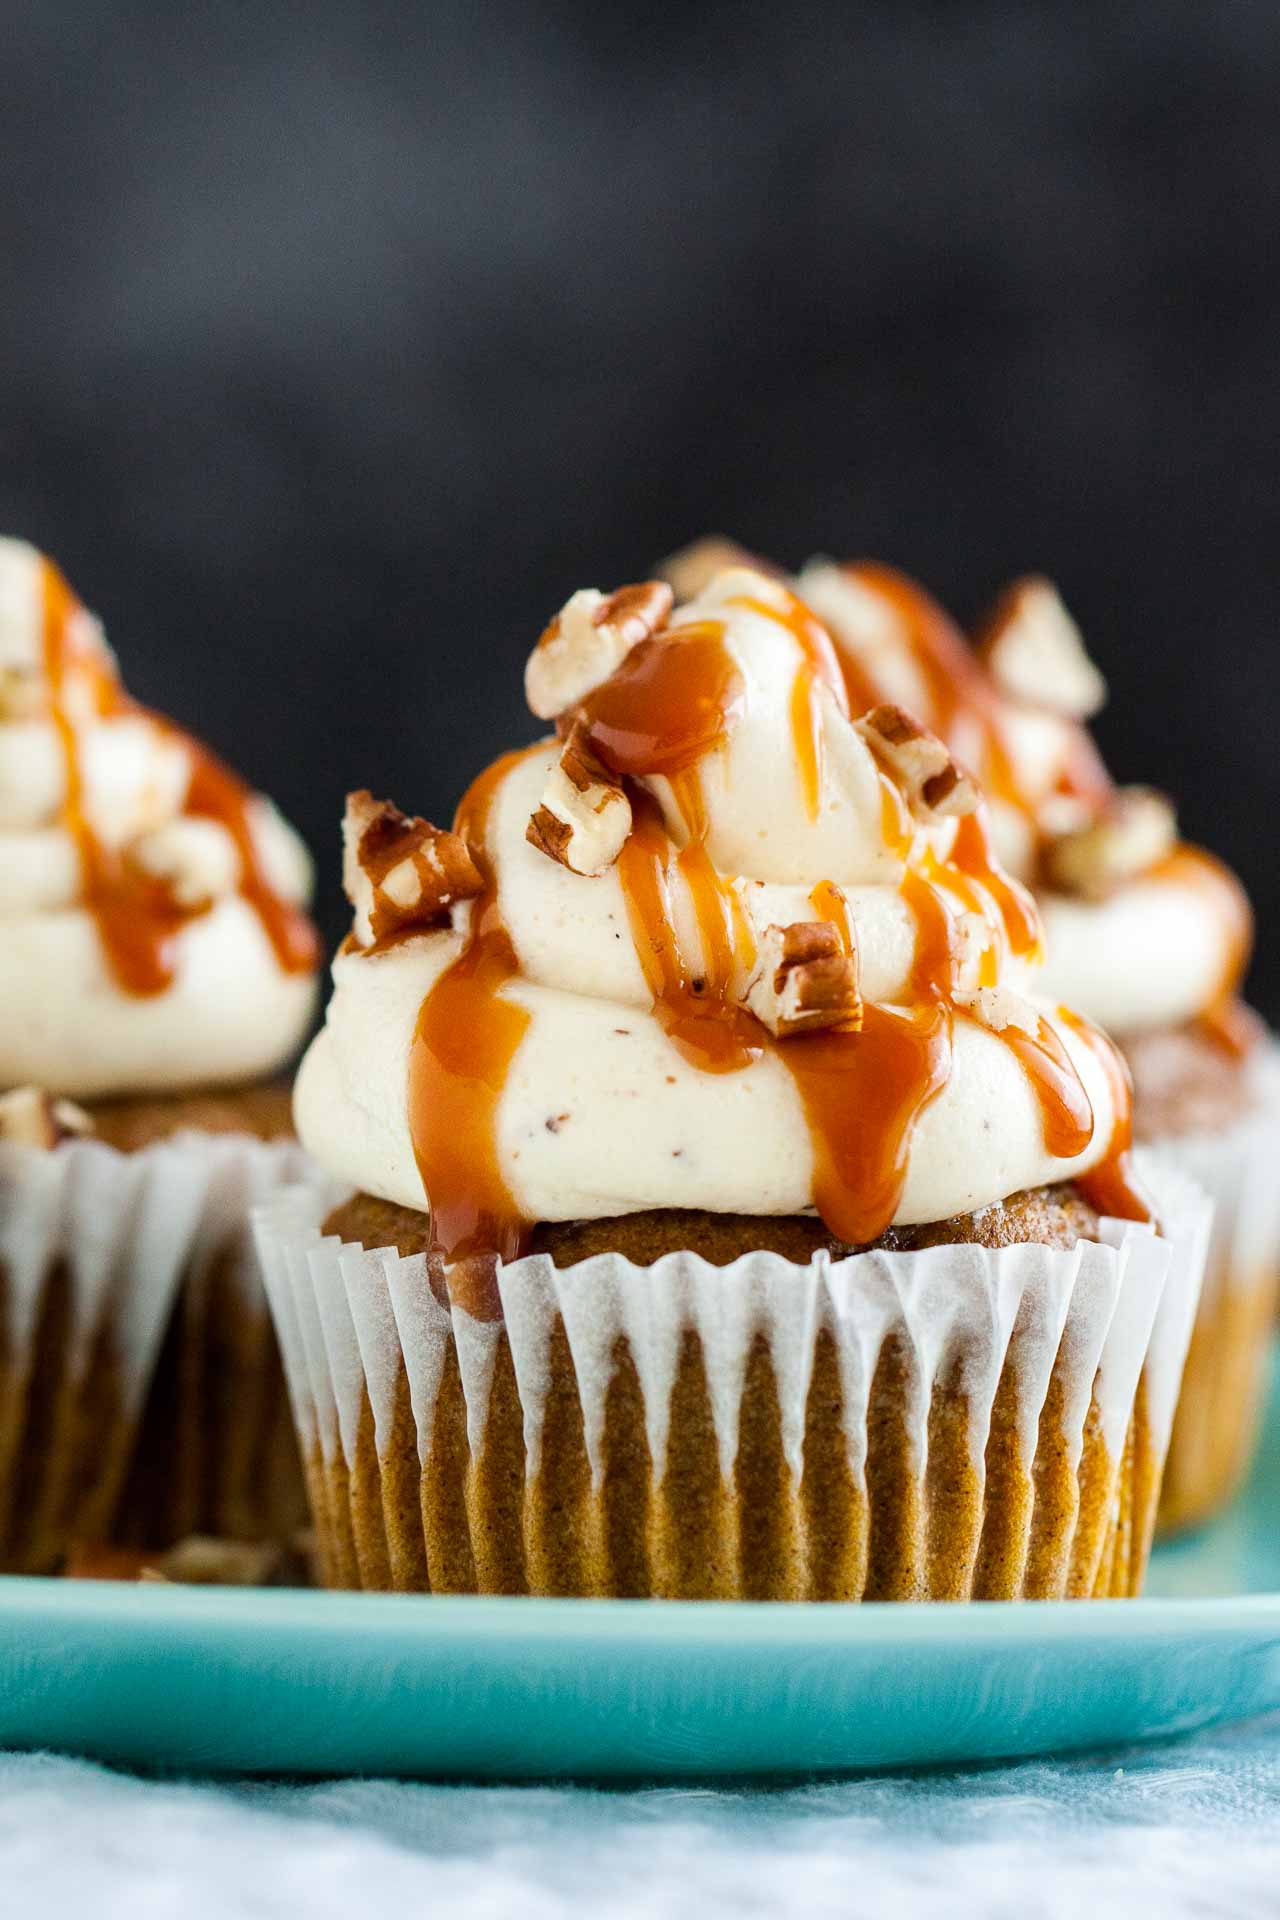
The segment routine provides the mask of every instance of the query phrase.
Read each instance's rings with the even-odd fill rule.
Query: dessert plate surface
[[[349,1595],[0,1579],[0,1747],[49,1747],[119,1762],[201,1771],[392,1774],[444,1778],[677,1778],[759,1776],[985,1760],[1165,1736],[1280,1707],[1280,1395],[1273,1391],[1267,1432],[1251,1484],[1233,1511],[1212,1529],[1157,1551],[1146,1599],[1135,1602],[910,1607],[594,1602]]]

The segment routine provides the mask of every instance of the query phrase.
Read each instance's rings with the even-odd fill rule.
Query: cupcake
[[[1207,1518],[1232,1495],[1250,1462],[1258,1428],[1280,1269],[1280,1188],[1271,1171],[1280,1153],[1280,1072],[1275,1045],[1238,996],[1253,941],[1250,905],[1237,878],[1209,853],[1179,841],[1174,807],[1161,793],[1113,786],[1083,725],[1105,702],[1106,687],[1055,589],[1045,579],[1025,578],[1006,590],[982,626],[974,653],[941,609],[915,585],[884,567],[811,562],[798,580],[854,670],[881,694],[911,701],[958,755],[967,756],[988,786],[994,840],[1007,865],[1037,891],[1048,946],[1044,992],[1083,1010],[1116,1037],[1135,1080],[1135,1136],[1193,1175],[1216,1202],[1213,1238],[1165,1474],[1160,1525],[1170,1530]],[[682,565],[705,565],[695,550]]]
[[[291,1133],[288,1091],[272,1083],[307,1031],[315,998],[316,942],[302,907],[311,886],[307,854],[278,814],[195,740],[126,696],[101,630],[51,563],[24,542],[0,542],[0,1092],[0,1266],[6,1311],[0,1393],[0,1565],[38,1572],[57,1566],[74,1540],[100,1539],[121,1525],[120,1496],[136,1450],[131,1525],[156,1545],[187,1531],[252,1531],[274,1518],[265,1488],[295,1515],[302,1495],[282,1378],[248,1235],[247,1208],[303,1164]]]
[[[1041,940],[1032,899],[998,865],[978,787],[941,741],[894,704],[863,711],[825,630],[785,584],[736,566],[678,609],[660,582],[574,595],[539,640],[525,676],[531,708],[557,735],[496,761],[467,793],[450,832],[358,792],[347,801],[344,872],[355,923],[336,960],[327,1024],[306,1055],[294,1097],[299,1136],[334,1187],[303,1183],[257,1210],[256,1234],[304,1452],[325,1580],[334,1586],[507,1593],[878,1599],[1130,1594],[1139,1589],[1208,1225],[1193,1184],[1160,1166],[1148,1191],[1130,1163],[1128,1079],[1111,1045],[1086,1021],[1033,1000]]]

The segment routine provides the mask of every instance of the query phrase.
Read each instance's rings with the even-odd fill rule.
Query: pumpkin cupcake
[[[1160,1524],[1169,1530],[1205,1519],[1230,1499],[1252,1458],[1259,1423],[1280,1270],[1280,1187],[1272,1172],[1280,1151],[1280,1059],[1263,1026],[1238,997],[1253,942],[1250,906],[1238,879],[1211,854],[1179,840],[1173,804],[1160,792],[1114,787],[1083,725],[1105,702],[1106,686],[1053,586],[1041,578],[1025,578],[1007,589],[983,624],[973,652],[940,607],[910,581],[884,567],[813,562],[798,580],[851,664],[878,688],[912,700],[957,753],[969,756],[989,788],[994,839],[1008,866],[1036,889],[1046,936],[1045,992],[1085,1011],[1115,1036],[1135,1080],[1134,1136],[1195,1177],[1216,1203],[1213,1236],[1165,1474]]]
[[[142,1428],[131,1525],[155,1545],[190,1530],[253,1532],[297,1511],[301,1490],[274,1345],[248,1238],[247,1207],[302,1167],[277,1073],[299,1046],[312,1017],[317,949],[303,906],[311,884],[306,851],[277,813],[189,735],[128,699],[102,633],[53,564],[24,542],[0,540],[0,1009],[0,1263],[5,1317],[0,1380],[0,1565],[37,1572],[55,1568],[75,1539],[98,1539],[123,1525],[119,1496]],[[165,1378],[147,1399],[166,1342]]]
[[[257,1236],[305,1453],[326,1579],[333,1585],[481,1592],[899,1599],[1128,1594],[1139,1589],[1208,1223],[1190,1184],[1161,1172],[1149,1196],[1130,1167],[1128,1080],[1116,1053],[1089,1023],[1034,1000],[1041,936],[1032,900],[998,865],[978,787],[943,743],[895,705],[864,711],[824,628],[784,584],[752,569],[728,568],[679,610],[661,583],[574,595],[541,638],[526,672],[530,706],[557,736],[499,760],[473,785],[448,833],[360,792],[347,801],[345,874],[355,925],[335,963],[333,1002],[300,1072],[295,1105],[301,1139],[346,1198],[303,1186],[258,1210]]]

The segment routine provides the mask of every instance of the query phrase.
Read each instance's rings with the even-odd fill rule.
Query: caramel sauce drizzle
[[[1083,1017],[1061,1006],[1058,1015],[1083,1041],[1101,1065],[1107,1077],[1115,1116],[1105,1156],[1092,1171],[1074,1176],[1076,1186],[1101,1215],[1150,1223],[1154,1214],[1134,1172],[1131,1160],[1132,1130],[1132,1083],[1122,1057],[1107,1037]]]
[[[1010,1025],[999,1036],[1019,1061],[1040,1105],[1046,1150],[1057,1159],[1071,1159],[1084,1152],[1093,1139],[1096,1119],[1087,1092],[1057,1032],[1041,1017],[1034,1035]]]
[[[240,859],[240,893],[257,914],[284,972],[310,972],[319,962],[318,940],[304,913],[279,897],[266,878],[250,824],[251,790],[205,747],[169,722],[131,701],[119,684],[108,660],[75,645],[74,628],[81,604],[59,570],[46,558],[42,564],[43,657],[50,698],[50,717],[58,737],[64,765],[63,825],[75,842],[81,871],[83,902],[94,919],[110,971],[120,988],[134,997],[151,997],[169,988],[176,970],[176,940],[183,927],[209,909],[180,906],[164,883],[147,874],[100,838],[86,812],[80,740],[70,703],[70,682],[75,679],[97,717],[108,718],[136,715],[149,721],[186,751],[191,769],[185,812],[215,819],[231,837]]]
[[[769,1037],[758,1022],[732,1004],[729,994],[738,954],[750,930],[738,924],[726,896],[732,893],[715,870],[702,843],[689,843],[677,861],[691,892],[704,951],[701,967],[693,967],[682,950],[671,911],[669,868],[674,850],[656,801],[642,788],[632,793],[633,829],[616,863],[633,939],[660,1024],[683,1057],[699,1070],[714,1073],[737,1072],[759,1058]]]
[[[852,655],[840,653],[826,628],[804,602],[778,582],[775,589],[784,602],[781,606],[749,595],[734,596],[729,604],[741,606],[784,627],[795,638],[803,657],[792,686],[789,716],[793,743],[808,816],[815,821],[819,810],[823,765],[821,711],[817,695],[819,685],[827,689],[846,718],[876,705],[879,695]]]
[[[778,1039],[730,998],[736,976],[752,961],[756,943],[740,897],[711,861],[698,762],[724,746],[740,713],[745,689],[718,622],[708,621],[649,637],[577,708],[597,757],[628,783],[634,824],[616,864],[634,944],[660,1025],[685,1060],[704,1073],[737,1073],[770,1051],[788,1071],[802,1102],[814,1153],[813,1202],[831,1231],[852,1246],[876,1239],[894,1217],[905,1182],[912,1134],[922,1113],[948,1083],[952,1069],[953,993],[960,957],[952,903],[980,915],[994,934],[981,962],[985,985],[996,980],[999,936],[1016,956],[1039,952],[1039,920],[1029,895],[998,868],[983,811],[961,821],[945,861],[927,851],[913,862],[914,825],[896,784],[881,770],[884,839],[904,862],[902,890],[918,924],[908,1008],[868,1004],[858,1032],[835,1029]],[[501,995],[519,964],[498,909],[496,880],[484,849],[486,823],[496,789],[521,755],[509,755],[480,776],[454,822],[484,876],[462,953],[438,980],[420,1009],[409,1066],[409,1120],[419,1172],[432,1203],[434,1245],[445,1259],[458,1264],[518,1256],[528,1231],[497,1163],[497,1104],[530,1016]],[[793,631],[805,655],[791,699],[791,724],[810,812],[816,812],[822,761],[816,686],[827,685],[842,712],[874,703],[876,689],[860,685],[820,624],[798,600],[785,610],[745,599],[744,603]],[[1088,1096],[1057,1034],[1042,1020],[1035,1036],[1009,1028],[1003,1034],[1039,1098],[1048,1152],[1067,1160],[1085,1150],[1095,1127]],[[1122,1076],[1108,1164],[1088,1179],[1114,1212],[1141,1205],[1124,1182],[1129,1113],[1122,1070],[1107,1047],[1108,1070]],[[810,894],[815,915],[834,924],[851,952],[854,935],[842,889],[822,880]],[[699,937],[696,965],[682,949],[672,909],[673,871],[688,891]],[[657,801],[640,781],[667,778],[690,838],[677,851]],[[928,656],[948,664],[946,632]],[[494,1312],[491,1266],[483,1308]]]
[[[810,900],[817,918],[829,922],[835,926],[845,953],[849,954],[854,951],[855,941],[846,897],[842,889],[830,881],[822,880],[812,890]]]
[[[1031,894],[1000,867],[992,845],[989,818],[985,806],[980,806],[976,811],[960,820],[949,857],[950,868],[965,881],[976,884],[995,905],[1005,930],[1010,952],[1016,957],[1038,960],[1044,951],[1038,912]]]
[[[859,562],[844,568],[863,588],[879,596],[895,614],[928,691],[928,710],[920,716],[963,762],[974,759],[975,735],[978,749],[973,770],[984,790],[1035,823],[1035,807],[1021,786],[1004,735],[1004,702],[962,633],[937,602],[908,577],[881,563]],[[1107,797],[1112,784],[1086,728],[1071,727],[1067,762],[1057,784],[1057,791],[1097,804]]]
[[[1238,999],[1238,991],[1252,954],[1254,927],[1252,911],[1244,888],[1231,870],[1206,850],[1183,842],[1146,877],[1152,881],[1168,880],[1176,884],[1189,884],[1201,892],[1207,911],[1228,929],[1226,961],[1204,1008],[1193,1024],[1202,1036],[1235,1060],[1244,1060],[1256,1049],[1262,1030],[1256,1016]]]
[[[518,1257],[526,1241],[530,1224],[522,1217],[497,1161],[496,1114],[512,1061],[530,1022],[528,1011],[502,996],[502,989],[519,971],[514,947],[498,907],[496,878],[485,848],[488,817],[501,780],[526,754],[513,752],[499,759],[474,782],[458,809],[454,828],[467,842],[485,885],[472,903],[470,924],[461,954],[439,977],[420,1006],[410,1053],[408,1076],[408,1121],[416,1162],[431,1208],[433,1244],[445,1260],[463,1262],[474,1256]]]
[[[586,721],[591,746],[602,762],[620,776],[659,775],[671,778],[690,772],[704,757],[724,744],[742,712],[745,691],[740,673],[724,642],[723,623],[710,620],[660,631],[631,649],[613,675],[583,701],[574,715]]]

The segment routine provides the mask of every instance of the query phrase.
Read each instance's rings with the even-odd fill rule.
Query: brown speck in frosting
[[[556,1115],[549,1116],[544,1123],[547,1131],[553,1134],[558,1133],[563,1124],[572,1116],[567,1112]]]
[[[669,1074],[666,1077],[666,1084],[673,1085],[677,1084],[677,1077],[673,1075]]]
[[[619,1027],[614,1029],[616,1034],[629,1037],[631,1030]]]

